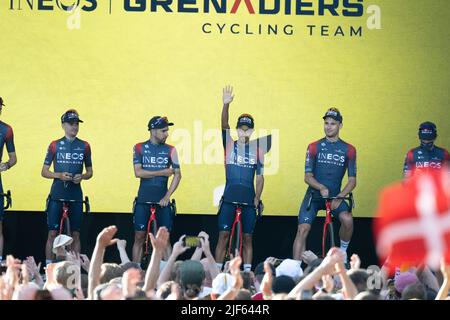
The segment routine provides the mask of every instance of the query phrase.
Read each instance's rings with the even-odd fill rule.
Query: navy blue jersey
[[[52,141],[49,147],[43,164],[50,166],[53,162],[54,172],[67,172],[74,175],[83,173],[83,166],[87,167],[92,167],[91,150],[89,143],[78,138],[71,141],[65,137]],[[57,198],[79,200],[82,198],[81,185],[68,181],[63,181],[59,179],[54,179],[51,190],[51,196]]]
[[[167,144],[153,144],[149,139],[148,141],[136,144],[133,149],[133,164],[141,164],[144,170],[153,171],[158,171],[172,167],[174,169],[179,169],[180,165],[175,147]],[[168,177],[164,176],[159,176],[151,178],[141,178],[138,194],[138,201],[145,201],[158,202],[166,195],[168,188]]]
[[[428,169],[440,169],[446,164],[450,164],[450,157],[449,153],[446,149],[435,146],[430,150],[419,146],[408,151],[405,158],[404,167],[403,171],[405,176],[410,175],[413,171],[417,170]]]
[[[11,127],[7,124],[1,121],[0,122],[0,161],[1,163],[3,152],[4,146],[6,145],[7,152],[10,153],[15,152],[14,140],[13,135],[13,131]]]
[[[225,153],[225,162],[226,182],[224,194],[224,199],[228,201],[249,203],[253,204],[255,193],[254,181],[255,175],[263,175],[264,161],[264,154],[258,146],[257,140],[251,141],[247,144],[240,144],[232,139],[228,129],[222,129],[222,133],[223,145]]]
[[[352,145],[347,143],[340,139],[335,142],[330,142],[325,137],[319,140],[310,144],[307,149],[305,168],[305,173],[312,173],[316,180],[328,188],[331,196],[335,196],[340,193],[341,189],[342,180],[347,169],[348,177],[356,177],[356,150]],[[307,190],[314,190],[311,187]]]

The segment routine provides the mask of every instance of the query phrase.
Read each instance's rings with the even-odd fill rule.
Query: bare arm
[[[118,249],[122,265],[123,264],[129,262],[130,262],[130,260],[127,254],[126,249],[126,240],[118,240],[117,243],[117,249]]]
[[[230,129],[229,122],[229,106],[231,102],[232,102],[234,97],[233,92],[233,88],[230,86],[226,86],[223,90],[223,106],[221,119],[221,123],[222,129]]]
[[[242,262],[241,256],[240,258],[239,256],[230,261],[230,272],[231,274],[234,278],[234,284],[226,291],[221,295],[219,296],[217,300],[234,300],[237,295],[243,284],[243,279],[240,273],[240,266]]]
[[[344,188],[338,195],[338,197],[345,197],[352,192],[355,188],[357,183],[356,182],[356,177],[350,177],[349,176],[348,181]]]
[[[450,287],[450,265],[445,263],[445,259],[442,259],[441,264],[441,271],[444,277],[444,280],[442,285],[435,299],[436,300],[445,300],[448,296],[449,291]]]
[[[45,178],[52,179],[59,179],[65,181],[69,181],[72,179],[70,175],[67,174],[69,173],[63,172],[54,172],[50,171],[50,166],[48,165],[43,165],[41,173],[41,176]]]
[[[171,168],[169,168],[161,170],[153,171],[145,170],[142,168],[142,164],[135,164],[134,167],[135,177],[138,178],[153,178],[159,176],[165,176],[170,177],[173,173],[174,175],[174,170]]]
[[[212,254],[210,249],[209,236],[206,232],[203,231],[199,233],[199,235],[203,252],[205,255],[207,259],[208,263],[208,269],[210,273],[211,278],[214,279],[220,272],[219,268],[218,268],[214,257]]]
[[[101,266],[103,262],[104,255],[106,247],[116,243],[118,239],[112,239],[117,231],[117,226],[109,226],[101,231],[97,238],[96,244],[93,253],[88,274],[88,299],[92,299],[94,290],[98,285],[100,281]]]
[[[309,172],[306,172],[305,174],[304,181],[311,187],[317,190],[321,191],[321,194],[324,196],[328,196],[322,194],[322,190],[328,190],[327,187],[317,181],[314,176],[313,173]]]
[[[17,159],[16,154],[15,152],[10,152],[9,154],[8,152],[9,160],[5,162],[0,164],[0,172],[3,171],[5,171],[11,168],[17,163]]]
[[[264,176],[262,175],[257,175],[256,178],[256,189],[255,194],[256,192],[255,198],[259,200],[260,200],[261,196],[264,186]]]
[[[153,249],[150,262],[146,273],[144,286],[143,287],[143,292],[148,292],[155,289],[159,275],[160,264],[162,257],[164,251],[167,245],[169,237],[169,231],[164,227],[159,228],[157,233],[156,238],[150,232],[151,241]]]
[[[188,248],[183,246],[183,240],[185,237],[185,235],[182,235],[179,240],[174,244],[171,256],[169,258],[157,281],[157,286],[160,287],[164,282],[169,281],[173,266],[179,255],[185,252]]]

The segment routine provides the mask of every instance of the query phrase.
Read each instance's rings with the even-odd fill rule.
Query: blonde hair
[[[330,107],[327,111],[327,112],[332,111],[339,113],[340,113],[339,109],[335,107]]]

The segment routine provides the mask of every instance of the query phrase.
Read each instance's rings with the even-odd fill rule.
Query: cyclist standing
[[[225,256],[225,250],[230,231],[235,215],[236,207],[226,201],[255,204],[254,207],[242,206],[242,213],[243,251],[244,270],[250,272],[253,254],[252,235],[256,220],[256,209],[259,205],[264,185],[263,166],[264,168],[264,155],[260,148],[258,148],[257,141],[249,141],[254,129],[254,120],[252,116],[248,114],[243,114],[238,118],[236,127],[238,136],[238,140],[234,142],[230,134],[229,117],[229,106],[234,97],[231,86],[223,89],[223,106],[221,120],[223,145],[225,153],[225,162],[226,184],[218,216],[219,236],[218,243],[216,248],[215,257],[217,264],[221,269]],[[256,172],[256,191],[254,184]]]
[[[173,146],[165,143],[169,134],[169,126],[175,125],[168,121],[167,117],[156,116],[151,118],[148,124],[148,129],[150,132],[150,139],[145,142],[136,144],[133,149],[133,158],[134,170],[136,178],[140,178],[140,183],[137,200],[139,202],[158,202],[160,207],[156,207],[156,213],[158,228],[164,226],[171,232],[174,217],[174,213],[170,205],[170,198],[177,188],[181,179],[181,174],[177,151]],[[136,204],[134,212],[134,217],[135,239],[133,249],[133,262],[140,262],[142,258],[143,250],[146,234],[146,229],[150,213],[150,209],[149,205],[141,204]],[[174,175],[169,188],[167,188],[169,177]],[[169,250],[170,252],[170,244],[168,244]],[[169,251],[164,254],[168,255]]]
[[[0,173],[9,169],[17,163],[17,159],[15,151],[13,132],[12,128],[7,124],[1,121],[0,122]],[[4,242],[3,231],[3,227],[4,203],[4,199],[0,198],[0,262],[2,262],[3,246]],[[3,148],[6,144],[9,159],[5,162],[1,162],[2,157],[3,153]],[[0,96],[0,115],[2,110],[5,105],[2,98]],[[0,193],[3,193],[3,188],[0,174]]]
[[[450,164],[450,157],[449,153],[446,149],[438,147],[434,143],[437,137],[437,129],[435,124],[429,121],[420,124],[418,134],[420,142],[420,146],[409,150],[405,158],[403,174],[405,179],[411,176],[414,170],[441,169],[446,164]]]
[[[41,174],[44,178],[53,179],[47,211],[47,219],[49,232],[46,247],[46,264],[51,263],[54,257],[52,251],[53,242],[58,232],[62,211],[62,203],[50,199],[62,199],[82,201],[83,196],[80,181],[90,179],[93,174],[91,155],[91,149],[89,143],[78,138],[79,126],[80,120],[78,112],[74,109],[70,109],[61,116],[61,121],[65,136],[52,142],[48,148]],[[81,203],[69,203],[71,235],[73,239],[72,250],[79,253],[80,251],[80,233],[82,218],[83,207]],[[52,163],[54,168],[53,172],[49,170]],[[87,170],[83,174],[83,165]]]
[[[313,192],[314,197],[330,197],[334,196],[341,197],[346,197],[356,186],[356,149],[351,145],[345,142],[339,138],[339,132],[342,127],[342,116],[337,108],[330,108],[323,117],[325,137],[317,141],[310,144],[307,149],[305,169],[305,182],[309,185],[299,211],[298,226],[297,232],[293,247],[293,259],[300,260],[305,249],[307,236],[311,228],[311,225],[319,210],[325,209],[325,200],[312,201],[311,207],[309,211],[307,209],[310,193]],[[340,240],[340,248],[346,253],[353,231],[353,219],[348,204],[344,201],[337,199],[332,201],[331,207],[333,216],[338,215],[341,223],[341,227],[339,231]],[[342,180],[347,169],[348,175],[348,182],[341,191]]]

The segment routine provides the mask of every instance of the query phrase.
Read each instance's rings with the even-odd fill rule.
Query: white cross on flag
[[[438,269],[443,256],[447,262],[450,262],[450,172],[446,169],[441,170],[418,173],[406,182],[393,185],[386,188],[381,192],[374,228],[377,241],[377,252],[382,263],[389,257],[389,266],[400,266],[406,263],[417,264],[425,263],[434,269]]]

